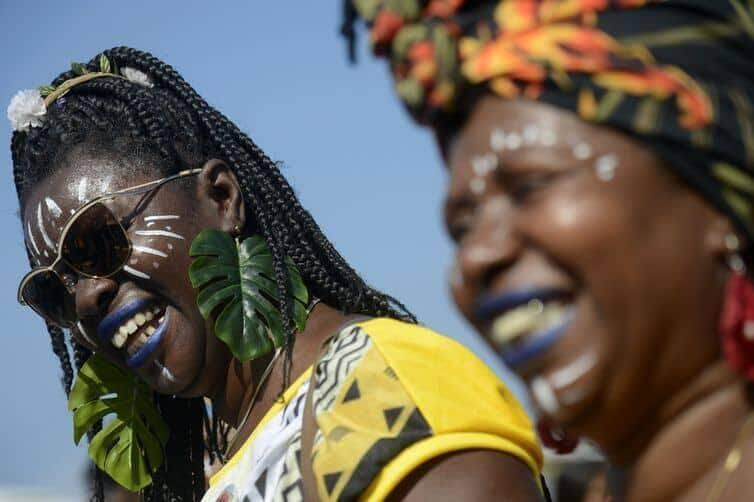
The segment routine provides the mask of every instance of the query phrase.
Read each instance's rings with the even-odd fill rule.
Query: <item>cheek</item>
[[[142,217],[129,231],[133,246],[133,252],[127,265],[124,269],[126,273],[143,280],[152,280],[164,289],[184,288],[187,281],[187,274],[190,261],[188,254],[191,236],[183,219],[177,215],[163,215]]]

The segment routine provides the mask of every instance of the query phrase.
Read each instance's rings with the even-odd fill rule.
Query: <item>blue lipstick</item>
[[[477,316],[484,320],[490,320],[506,311],[527,303],[532,300],[540,300],[544,302],[555,299],[567,297],[568,292],[562,289],[546,288],[530,288],[511,291],[498,295],[485,297],[480,302],[477,308]]]
[[[507,347],[499,351],[499,354],[506,365],[514,368],[523,364],[545,352],[551,348],[565,333],[570,325],[574,317],[574,313],[571,309],[558,324],[529,335],[519,344],[517,344],[513,347]]]
[[[105,343],[109,343],[112,337],[120,327],[121,325],[141,311],[146,310],[148,306],[152,303],[150,300],[143,299],[134,301],[121,308],[105,317],[99,324],[97,330],[100,340]]]
[[[147,340],[141,348],[126,360],[126,365],[132,369],[136,368],[142,365],[147,359],[159,346],[161,339],[165,333],[168,322],[168,315],[166,311],[165,317],[156,330]]]

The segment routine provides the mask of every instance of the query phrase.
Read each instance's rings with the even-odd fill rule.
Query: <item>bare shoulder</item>
[[[408,502],[432,500],[433,501],[456,501],[461,500],[526,502],[543,500],[537,481],[529,468],[523,462],[505,453],[488,450],[469,450],[444,455],[425,464],[416,470],[399,484],[389,498],[390,500]]]

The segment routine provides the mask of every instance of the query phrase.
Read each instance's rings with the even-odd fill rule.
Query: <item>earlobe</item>
[[[237,233],[244,228],[246,215],[242,191],[235,174],[223,161],[216,159],[210,159],[204,165],[199,175],[197,188],[199,197],[206,200],[220,219],[220,229],[228,233]]]
[[[728,258],[732,251],[733,241],[736,240],[736,247],[738,247],[739,239],[737,232],[728,218],[719,212],[714,212],[716,213],[707,228],[705,239],[705,243],[708,251],[719,259],[724,260]]]

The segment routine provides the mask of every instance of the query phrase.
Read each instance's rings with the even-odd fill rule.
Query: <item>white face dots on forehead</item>
[[[598,154],[596,148],[589,142],[579,138],[562,138],[552,129],[535,124],[526,124],[519,130],[506,130],[500,127],[494,127],[490,133],[489,140],[489,151],[473,156],[471,160],[473,175],[469,181],[469,190],[475,195],[480,195],[484,193],[488,184],[486,179],[489,174],[498,168],[499,159],[498,155],[504,152],[513,152],[523,148],[552,148],[564,144],[569,147],[573,159],[581,162],[592,161],[597,176],[601,181],[608,182],[613,179],[619,162],[617,155],[610,153]]]

